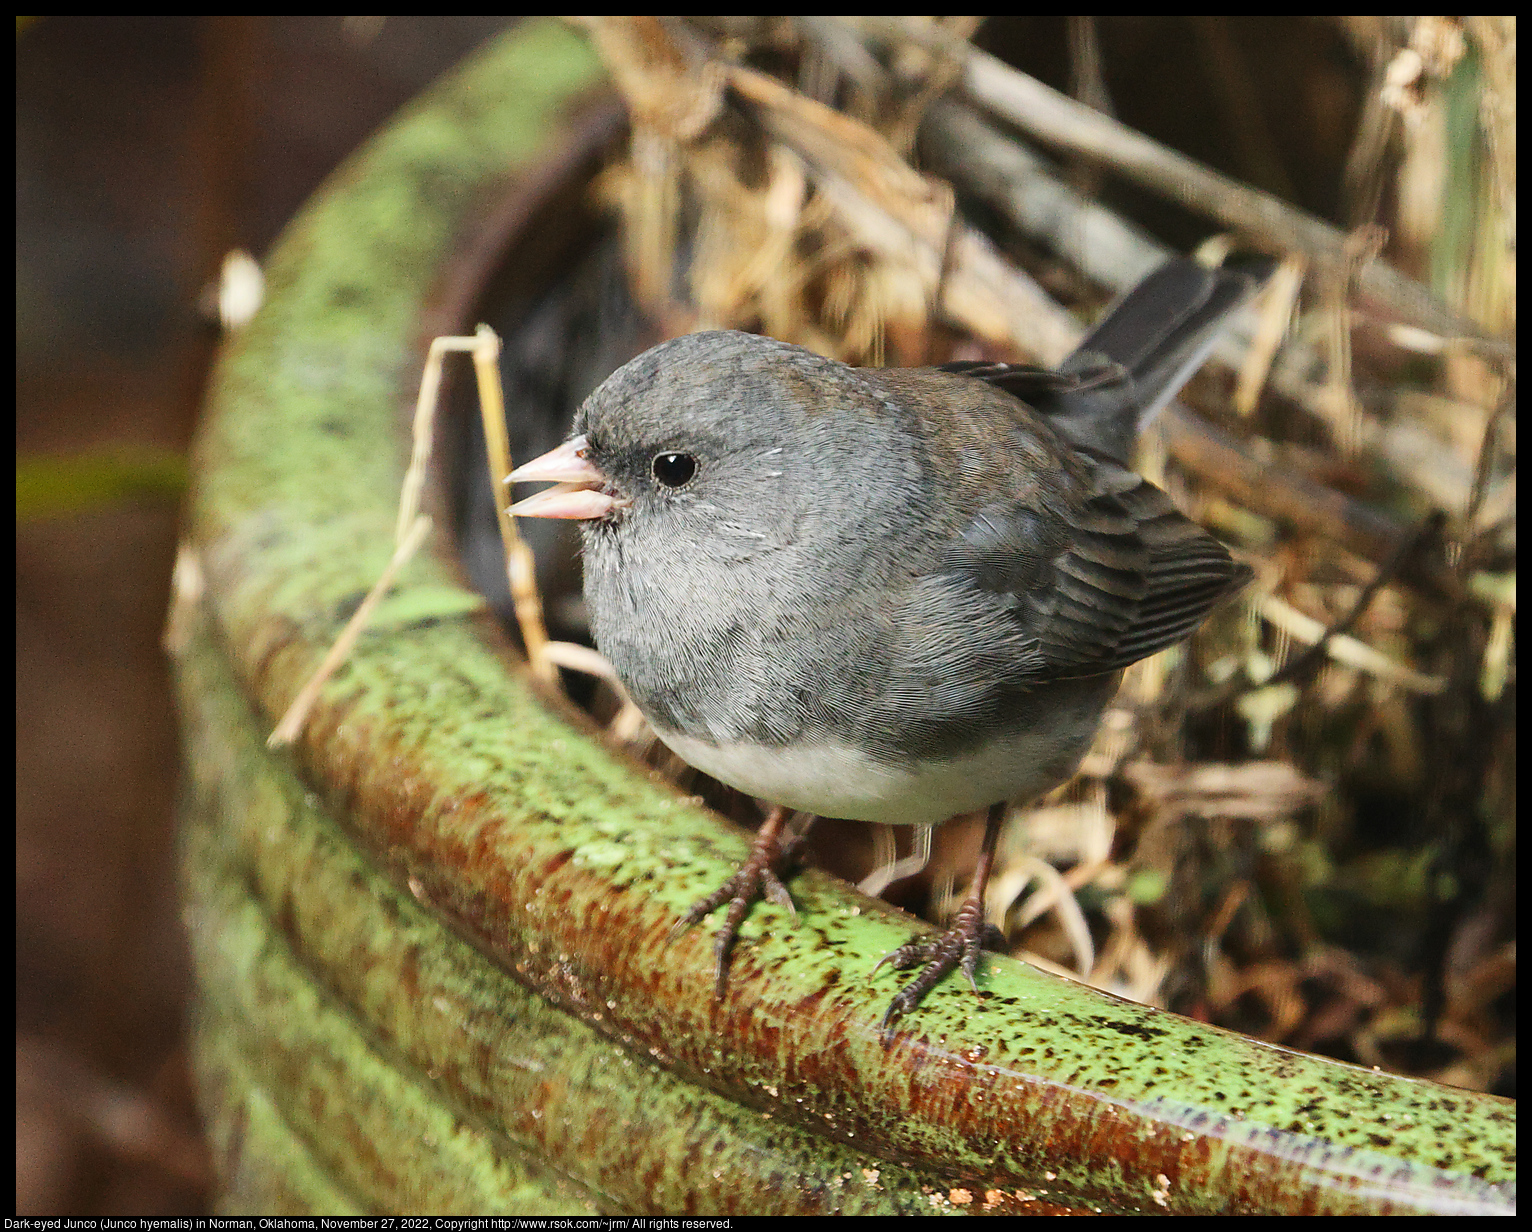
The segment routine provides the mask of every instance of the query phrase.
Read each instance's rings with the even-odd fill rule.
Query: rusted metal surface
[[[699,1213],[917,1214],[944,1188],[937,1176],[887,1162],[716,1094],[617,1044],[525,988],[423,909],[419,884],[393,885],[362,855],[287,767],[264,752],[260,730],[201,620],[180,658],[197,800],[184,831],[189,916],[204,1000],[199,1039],[199,1072],[216,1094],[213,1138],[232,1211],[263,1201],[283,1209],[356,1210]]]
[[[455,615],[370,631],[325,692],[292,756],[267,754],[251,741],[290,701],[388,556],[424,315],[442,302],[442,268],[474,247],[492,196],[504,231],[583,158],[612,122],[587,95],[597,70],[573,33],[530,21],[412,109],[346,167],[288,232],[267,269],[271,300],[220,361],[198,450],[189,537],[209,583],[180,658],[196,797],[186,851],[195,945],[207,1003],[206,1074],[236,1074],[222,1040],[246,1059],[245,1107],[255,1091],[334,1185],[364,1210],[435,1201],[378,1143],[390,1099],[423,1124],[462,1124],[472,1141],[444,1141],[426,1165],[474,1179],[481,1202],[513,1210],[811,1212],[846,1210],[1348,1213],[1504,1210],[1514,1204],[1514,1105],[1274,1048],[1109,997],[993,956],[984,961],[977,1000],[960,980],[936,989],[884,1050],[878,1024],[894,980],[867,978],[876,960],[907,938],[912,920],[815,871],[793,881],[799,919],[761,903],[746,922],[723,1001],[714,1000],[708,929],[665,941],[675,919],[746,854],[747,837],[603,745],[584,720],[534,688],[487,617]],[[411,567],[403,588],[452,584],[451,565],[428,558]],[[283,1013],[312,991],[312,1013]]]

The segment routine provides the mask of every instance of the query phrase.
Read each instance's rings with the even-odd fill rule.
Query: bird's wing
[[[1080,392],[1100,388],[1114,381],[1126,379],[1128,373],[1120,366],[1106,360],[1094,367],[1082,366],[1080,371],[1064,371],[1033,365],[983,361],[952,361],[936,366],[937,371],[979,379],[1025,401],[1030,402],[1055,394]]]
[[[988,505],[973,518],[944,555],[943,571],[1004,599],[1024,640],[1035,649],[1021,660],[1026,677],[1047,680],[1115,671],[1189,636],[1218,601],[1250,580],[1250,570],[1234,561],[1216,539],[1177,511],[1164,492],[1108,458],[1080,451],[1092,481],[1085,499],[1041,508],[1016,503]]]

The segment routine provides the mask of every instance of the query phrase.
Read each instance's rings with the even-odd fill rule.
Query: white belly
[[[891,765],[842,743],[823,742],[783,749],[743,743],[724,746],[656,728],[657,736],[683,760],[729,786],[772,803],[824,816],[901,824],[931,825],[1017,797],[1038,795],[1070,774],[1089,745],[1090,736],[1065,740],[1028,733],[1011,734],[975,752],[947,759]]]

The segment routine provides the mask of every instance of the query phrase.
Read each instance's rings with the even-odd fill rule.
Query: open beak
[[[508,511],[515,516],[586,520],[604,517],[615,509],[627,507],[631,502],[612,495],[605,490],[609,479],[587,458],[588,442],[583,434],[565,442],[549,452],[519,467],[508,476],[506,483],[556,481],[557,486],[513,504]]]

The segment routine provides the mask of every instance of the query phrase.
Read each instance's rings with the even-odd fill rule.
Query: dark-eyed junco
[[[763,895],[791,904],[774,872],[788,810],[890,823],[931,824],[987,808],[986,837],[972,892],[949,931],[912,942],[890,957],[896,966],[926,965],[889,1005],[884,1031],[960,961],[972,984],[984,928],[981,903],[1005,802],[1049,791],[1079,764],[1126,665],[1188,637],[1216,603],[1248,581],[1250,571],[1124,464],[1138,429],[1201,364],[1221,323],[1258,285],[1257,275],[1172,260],[1122,300],[1057,372],[1011,365],[954,364],[942,369],[855,369],[785,343],[739,332],[702,332],[663,343],[627,363],[586,399],[566,443],[515,471],[512,481],[558,480],[560,485],[512,506],[513,514],[582,520],[585,592],[595,641],[661,739],[687,763],[773,806],[739,875],[686,916],[687,924],[731,900],[717,948],[720,990],[729,946],[750,902]]]

